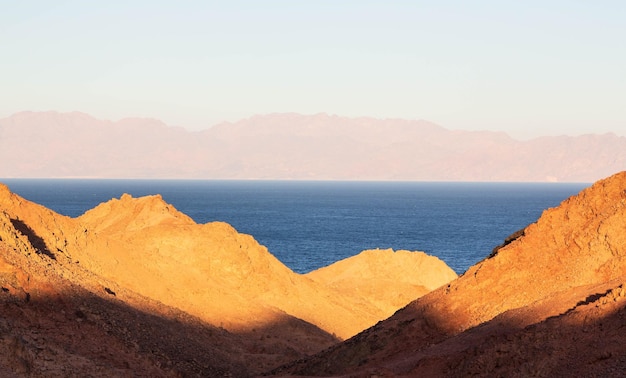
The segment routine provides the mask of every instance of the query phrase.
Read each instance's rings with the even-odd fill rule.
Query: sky
[[[233,122],[259,114],[294,112],[304,114],[326,113],[350,117],[424,119],[449,129],[503,131],[519,139],[545,135],[571,135],[612,132],[626,137],[626,0],[464,1],[370,1],[366,0],[264,1],[163,1],[155,0],[113,1],[18,1],[0,0],[0,119],[20,111],[81,111],[101,119],[116,120],[127,117],[158,118],[167,124],[197,131],[225,121]]]

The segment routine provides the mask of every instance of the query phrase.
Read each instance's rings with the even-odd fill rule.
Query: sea
[[[0,179],[15,193],[67,216],[76,217],[101,203],[128,193],[135,197],[160,193],[164,200],[199,223],[222,221],[229,223],[240,232],[251,235],[281,261],[295,272],[306,273],[369,249],[385,249],[422,251],[440,258],[459,274],[486,257],[509,235],[536,221],[545,209],[557,206],[564,200],[590,185],[586,183],[495,183],[308,181],[152,180],[75,179]]]

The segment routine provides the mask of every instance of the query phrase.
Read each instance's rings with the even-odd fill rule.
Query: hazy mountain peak
[[[115,122],[97,120],[83,113],[23,112],[0,120],[0,158],[4,163],[0,169],[0,177],[99,177],[124,178],[272,179],[363,180],[446,181],[553,181],[590,182],[626,168],[626,138],[610,133],[601,135],[543,137],[525,141],[518,141],[501,132],[449,130],[426,121],[410,120],[342,117],[323,113],[312,115],[281,113],[254,116],[240,121],[220,124],[200,132],[189,132],[179,127],[169,127],[160,121],[148,118],[127,118]]]

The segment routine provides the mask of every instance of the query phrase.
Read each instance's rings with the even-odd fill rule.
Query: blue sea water
[[[459,274],[485,257],[510,234],[537,220],[544,209],[556,206],[568,197],[577,193],[590,184],[538,183],[435,183],[413,182],[232,181],[144,180],[6,179],[2,181],[15,193],[64,215],[75,217],[103,202],[126,193],[136,196],[160,193],[166,201],[199,223],[219,220],[231,223],[239,232],[250,234],[286,265],[296,272],[305,273],[368,249],[380,248],[419,250],[439,257]]]

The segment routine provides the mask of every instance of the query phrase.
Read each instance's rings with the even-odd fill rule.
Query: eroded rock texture
[[[199,224],[164,201],[158,195],[136,198],[126,195],[102,204],[76,218],[65,217],[22,198],[0,184],[0,351],[1,375],[66,376],[74,374],[92,376],[174,376],[179,375],[218,376],[246,376],[256,374],[320,351],[373,325],[417,297],[457,277],[442,261],[424,254],[402,251],[370,251],[327,268],[332,273],[329,277],[322,271],[300,276],[284,266],[251,236],[239,233],[228,224],[218,222]]]
[[[472,267],[462,276],[416,300],[386,320],[350,339],[304,361],[276,370],[273,374],[316,375],[444,376],[621,376],[626,369],[626,313],[624,295],[626,270],[626,173],[622,172],[597,183],[554,208],[546,210],[537,222],[531,225],[488,258]]]

